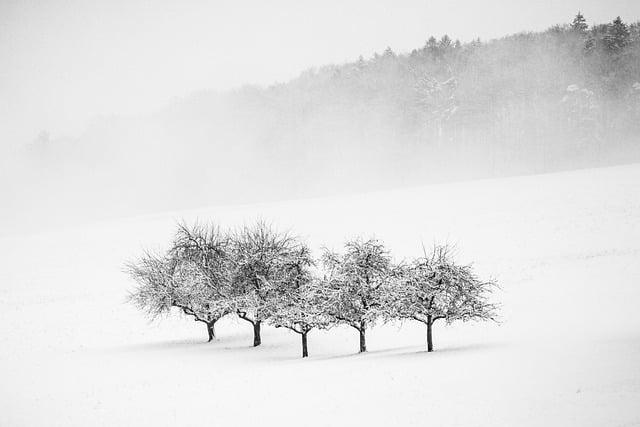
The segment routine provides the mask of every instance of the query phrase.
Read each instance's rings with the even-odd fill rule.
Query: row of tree
[[[496,283],[479,279],[469,265],[460,265],[454,262],[449,246],[437,246],[431,251],[409,262],[394,263],[388,249],[377,239],[347,241],[341,253],[324,249],[319,260],[314,259],[307,244],[297,237],[277,230],[263,221],[234,231],[227,231],[213,225],[179,225],[170,249],[164,254],[146,253],[136,261],[127,264],[126,270],[138,284],[130,294],[130,301],[153,318],[166,314],[174,307],[206,325],[210,342],[215,336],[215,323],[224,316],[234,314],[252,325],[254,334],[253,346],[261,345],[261,325],[265,323],[289,329],[301,336],[303,357],[308,357],[307,336],[313,329],[327,329],[335,325],[347,325],[357,330],[360,338],[359,351],[366,352],[366,331],[377,321],[413,320],[425,323],[427,330],[427,351],[433,351],[432,327],[439,320],[449,323],[459,320],[495,320],[497,306],[489,300]]]

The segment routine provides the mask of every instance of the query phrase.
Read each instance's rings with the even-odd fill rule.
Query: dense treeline
[[[542,33],[522,33],[485,43],[478,40],[467,43],[452,40],[446,35],[440,38],[430,37],[424,46],[407,54],[396,54],[389,48],[369,59],[309,71],[293,82],[272,88],[263,94],[275,105],[276,115],[289,128],[274,134],[273,144],[282,143],[282,135],[289,135],[292,147],[298,145],[298,135],[310,126],[315,134],[330,134],[315,141],[336,151],[348,140],[362,141],[361,149],[365,152],[370,148],[398,156],[402,153],[420,152],[419,162],[438,177],[456,175],[465,167],[482,174],[501,174],[546,171],[594,164],[627,152],[630,144],[637,150],[640,127],[640,23],[627,25],[618,17],[612,23],[588,27],[583,16],[579,13],[571,24],[556,26]],[[310,124],[318,116],[328,118],[317,128]],[[331,138],[336,129],[348,133],[342,138]],[[349,120],[349,126],[320,127]]]
[[[430,254],[426,253],[410,262],[394,262],[389,250],[379,241],[355,239],[346,242],[342,254],[324,249],[319,260],[312,257],[309,247],[298,237],[278,231],[262,222],[233,231],[227,231],[211,225],[180,225],[169,250],[162,254],[145,254],[138,260],[128,264],[126,269],[138,285],[130,294],[130,301],[153,318],[169,313],[174,307],[206,325],[209,341],[215,337],[215,324],[222,316],[233,314],[253,325],[254,346],[261,345],[261,324],[267,323],[279,328],[287,328],[301,336],[303,357],[308,357],[307,338],[313,329],[327,329],[337,325],[347,325],[359,331],[359,352],[366,352],[366,331],[379,321],[416,320],[427,326],[427,351],[433,351],[432,327],[438,319],[449,323],[459,320],[495,320],[497,306],[489,300],[496,283],[479,279],[469,266],[455,263],[447,246],[436,246]]]
[[[57,140],[44,132],[30,148],[27,157],[32,168],[17,163],[16,176],[4,179],[9,206],[15,198],[25,204],[7,212],[47,213],[47,218],[68,207],[61,215],[116,215],[226,203],[249,202],[367,190],[440,181],[543,172],[640,161],[640,25],[617,18],[609,23],[589,26],[580,14],[571,24],[559,25],[542,32],[527,32],[489,41],[458,42],[447,36],[426,38],[425,45],[401,55],[389,48],[369,58],[308,70],[295,79],[266,88],[248,87],[225,93],[202,92],[177,101],[158,113],[134,118],[112,118],[94,123],[77,139]],[[46,209],[29,209],[33,200],[42,201]]]

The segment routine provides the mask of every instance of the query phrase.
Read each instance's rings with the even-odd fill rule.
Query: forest
[[[446,35],[426,37],[424,45],[403,54],[388,48],[368,58],[310,69],[291,81],[266,87],[248,86],[225,92],[202,91],[175,101],[160,111],[134,117],[113,117],[96,120],[78,137],[54,138],[45,131],[20,153],[20,159],[3,164],[3,188],[12,212],[30,212],[17,218],[5,218],[5,224],[20,222],[42,223],[42,211],[28,208],[37,199],[51,222],[56,218],[106,217],[221,204],[244,203],[365,191],[437,182],[540,173],[640,161],[640,23],[625,23],[619,16],[608,23],[588,26],[586,18],[578,13],[570,23],[557,25],[542,32],[525,32],[487,41],[477,39],[463,43]]]

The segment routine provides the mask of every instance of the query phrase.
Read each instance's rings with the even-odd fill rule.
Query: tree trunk
[[[215,324],[217,320],[218,319],[207,322],[207,330],[209,339],[208,342],[210,342],[216,337],[215,332]]]
[[[360,353],[366,352],[366,345],[365,334],[366,326],[364,321],[360,321],[360,328],[358,329],[360,337]]]
[[[431,315],[427,315],[427,351],[432,353],[433,349],[432,334],[432,330],[433,320]]]
[[[253,323],[254,335],[254,339],[253,346],[255,347],[260,345],[261,344],[261,340],[260,331],[261,321],[256,321]]]
[[[302,338],[302,356],[303,358],[308,357],[307,338],[307,333],[309,332],[304,332],[301,334]]]

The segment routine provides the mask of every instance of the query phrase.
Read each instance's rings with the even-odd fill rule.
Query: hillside
[[[96,120],[80,135],[65,138],[42,133],[19,156],[0,160],[0,197],[9,207],[0,213],[1,230],[17,226],[41,229],[46,226],[83,220],[206,206],[267,201],[358,192],[469,179],[529,174],[640,161],[640,26],[619,20],[591,27],[579,20],[541,32],[514,34],[497,40],[458,42],[445,35],[436,39],[425,34],[426,44],[406,53],[396,53],[390,48],[369,58],[307,70],[296,79],[264,88],[247,87],[228,92],[203,91],[177,100],[159,111],[134,117],[113,117]]]
[[[380,425],[548,425],[619,426],[640,424],[640,334],[640,314],[636,308],[640,290],[640,164],[626,166],[428,186],[347,196],[213,208],[130,218],[31,234],[22,232],[0,238],[0,375],[0,425],[144,425],[171,424]],[[463,324],[435,328],[436,353],[424,352],[424,329],[416,324],[378,326],[371,331],[368,354],[357,355],[357,335],[343,328],[310,335],[310,359],[300,360],[298,336],[266,326],[261,347],[251,348],[251,330],[231,317],[218,326],[219,341],[208,344],[202,326],[177,315],[153,325],[123,301],[132,284],[122,271],[123,261],[138,255],[143,247],[160,248],[167,244],[177,220],[214,219],[224,225],[234,226],[258,217],[274,221],[279,227],[295,229],[315,247],[337,247],[345,236],[377,234],[401,257],[419,253],[421,242],[446,241],[456,244],[460,261],[473,261],[480,275],[494,275],[501,285],[502,324]]]

